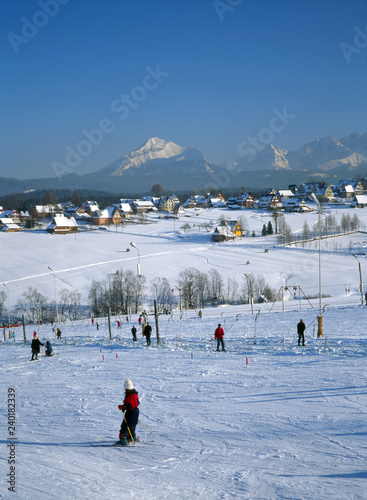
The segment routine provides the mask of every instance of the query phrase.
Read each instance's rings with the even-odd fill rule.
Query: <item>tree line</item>
[[[157,302],[158,312],[168,312],[174,309],[199,309],[224,303],[231,304],[249,303],[251,299],[255,300],[259,296],[265,297],[267,301],[275,301],[276,291],[265,280],[263,276],[259,275],[247,274],[240,283],[235,278],[229,277],[224,278],[216,269],[212,269],[206,273],[195,268],[189,267],[180,272],[177,279],[177,284],[173,285],[164,277],[156,277],[147,284],[144,276],[139,277],[130,270],[125,271],[121,269],[109,275],[104,280],[92,282],[85,304],[81,293],[75,290],[62,289],[58,292],[57,309],[55,300],[51,301],[35,287],[29,286],[19,297],[12,313],[20,319],[23,315],[27,323],[49,322],[55,321],[58,313],[60,319],[76,320],[92,315],[98,317],[106,316],[109,311],[111,315],[123,315],[136,314],[151,307],[153,300]],[[6,323],[5,313],[10,314],[6,307],[7,293],[0,291],[0,314],[3,323]]]

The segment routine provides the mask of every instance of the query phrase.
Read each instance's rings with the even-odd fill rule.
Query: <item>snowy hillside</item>
[[[329,240],[323,241],[322,268],[324,331],[324,339],[316,336],[318,301],[287,295],[284,302],[255,304],[253,312],[248,304],[204,308],[202,319],[194,309],[159,316],[160,345],[156,343],[154,317],[148,317],[153,326],[152,346],[147,348],[139,328],[137,344],[132,341],[131,328],[139,316],[112,317],[111,340],[106,317],[98,319],[100,329],[88,319],[61,324],[62,338],[57,340],[50,324],[27,326],[25,344],[21,327],[15,329],[15,338],[0,337],[0,377],[2,389],[1,422],[1,444],[2,448],[0,498],[25,500],[44,499],[193,499],[366,499],[367,424],[366,306],[360,304],[358,263],[351,253],[355,251],[361,264],[364,288],[367,269],[364,249],[367,235],[360,233],[340,238],[337,244]],[[38,231],[0,235],[2,258],[1,281],[6,283],[11,308],[28,285],[35,286],[53,299],[56,287],[80,290],[85,298],[92,283],[121,268],[136,271],[138,256],[130,241],[138,247],[148,295],[150,280],[157,276],[166,277],[175,291],[177,272],[191,266],[206,272],[213,269],[242,283],[245,273],[261,274],[274,288],[300,286],[307,295],[318,296],[318,243],[289,248],[278,247],[275,236],[248,238],[226,243],[211,243],[206,225],[224,215],[247,218],[250,231],[260,232],[270,215],[256,210],[232,212],[216,209],[190,212],[179,220],[152,218],[149,225],[131,225],[123,229],[54,236]],[[122,403],[125,378],[131,378],[140,396],[140,421],[136,430],[143,443],[126,448],[101,447],[100,439],[112,443],[117,439],[122,416],[117,406]],[[41,351],[38,361],[30,362],[30,340],[35,329],[41,341],[52,340],[55,356],[46,359]],[[305,220],[311,227],[318,217],[317,213],[285,215],[294,232],[301,232]],[[217,352],[213,333],[219,322],[224,327],[226,352]],[[306,347],[297,346],[296,325],[301,317],[306,325]],[[354,211],[366,224],[367,211]],[[335,215],[339,220],[346,210],[338,209]],[[47,266],[55,270],[56,281]],[[14,425],[12,408],[16,408]]]
[[[262,310],[257,322],[256,345],[254,334],[254,315],[244,308],[228,311],[224,308],[206,310],[202,319],[189,311],[180,322],[177,311],[172,318],[161,317],[162,344],[147,349],[140,332],[135,346],[130,333],[131,324],[123,323],[121,330],[113,326],[113,340],[109,342],[106,322],[101,322],[100,330],[86,322],[62,326],[63,339],[54,343],[55,356],[30,362],[30,347],[19,340],[0,345],[0,364],[3,398],[1,426],[2,449],[0,498],[35,499],[98,499],[129,498],[160,499],[224,498],[273,499],[361,499],[366,498],[366,394],[367,374],[366,370],[365,309],[360,306],[350,309],[328,309],[324,317],[328,332],[327,340],[312,337],[313,310],[272,314]],[[143,443],[130,448],[91,447],[90,443],[98,445],[100,439],[112,443],[117,439],[122,416],[117,407],[122,402],[124,379],[132,378],[140,397],[140,422],[136,430]],[[5,400],[8,389],[15,390],[16,411],[14,457],[16,494],[7,491],[9,444]],[[210,337],[219,321],[224,325],[227,353],[213,351]],[[306,332],[307,347],[297,347],[295,328],[301,314],[309,328]],[[38,330],[41,340],[53,338],[50,325],[44,325]],[[33,328],[29,328],[26,335],[31,338]]]

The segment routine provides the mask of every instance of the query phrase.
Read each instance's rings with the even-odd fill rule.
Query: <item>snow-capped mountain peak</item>
[[[135,150],[129,155],[124,155],[119,162],[118,166],[114,170],[110,175],[121,175],[123,171],[125,171],[131,168],[138,168],[149,161],[159,159],[166,159],[181,154],[185,149],[172,142],[167,142],[157,137],[151,138],[139,148]]]

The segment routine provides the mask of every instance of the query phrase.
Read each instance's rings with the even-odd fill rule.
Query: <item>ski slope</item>
[[[51,325],[27,326],[25,344],[21,328],[15,329],[15,339],[0,338],[1,421],[0,499],[103,499],[126,498],[163,499],[234,499],[366,499],[367,439],[366,306],[360,304],[358,267],[348,242],[337,252],[326,248],[322,254],[323,286],[330,296],[322,299],[325,338],[317,338],[315,329],[319,300],[295,300],[254,306],[252,315],[250,305],[206,307],[200,319],[195,311],[174,311],[172,316],[159,316],[161,343],[157,346],[153,319],[153,346],[147,349],[140,331],[137,344],[132,341],[131,326],[138,323],[136,314],[117,328],[117,318],[112,318],[111,340],[106,319],[99,319],[99,331],[89,319],[61,324],[62,340],[56,341]],[[131,241],[140,249],[142,272],[148,281],[157,276],[166,277],[173,284],[179,270],[192,266],[207,271],[212,268],[240,280],[244,272],[259,273],[275,286],[300,285],[305,291],[318,290],[318,254],[314,249],[277,248],[275,238],[249,238],[225,244],[210,243],[207,233],[194,227],[179,237],[180,221],[158,220],[150,225],[124,228],[124,232],[98,231],[76,235],[56,236],[35,232],[0,236],[2,254],[7,266],[1,268],[1,278],[10,290],[10,305],[30,283],[54,298],[54,281],[46,266],[54,268],[57,287],[71,287],[87,294],[90,284],[121,268],[136,270],[137,251],[125,252]],[[116,441],[122,417],[117,407],[123,400],[123,383],[127,377],[131,378],[140,396],[140,421],[136,431],[144,443],[130,448],[91,447],[98,439]],[[53,342],[55,356],[30,362],[30,340],[35,329],[43,343],[47,339]],[[213,334],[218,322],[224,327],[227,353],[216,352]],[[306,347],[297,346],[296,325],[301,317],[306,325]],[[251,227],[261,229],[262,213],[243,211]],[[296,231],[307,217],[311,224],[318,214],[288,216]],[[190,221],[214,219],[223,212],[219,210],[193,214]],[[14,426],[8,426],[8,419],[13,403],[16,409]],[[15,492],[9,491],[8,474],[14,474]],[[363,276],[366,257],[359,255]]]
[[[133,343],[130,331],[132,323],[124,323],[119,330],[114,322],[110,342],[107,324],[102,322],[97,332],[95,324],[64,325],[62,341],[54,341],[55,356],[30,362],[30,346],[19,340],[3,343],[0,350],[0,370],[4,403],[8,388],[14,388],[16,396],[16,494],[9,494],[6,487],[8,430],[5,405],[2,405],[1,434],[1,498],[37,499],[60,498],[90,499],[137,498],[157,499],[200,498],[310,498],[327,499],[366,498],[366,454],[367,438],[365,309],[357,307],[327,309],[323,317],[328,339],[312,337],[312,327],[306,330],[306,347],[298,347],[294,336],[300,311],[270,313],[262,311],[257,321],[256,345],[254,342],[254,317],[248,309],[240,308],[228,313],[221,308],[206,310],[202,319],[189,314],[180,321],[178,311],[171,317],[162,316],[160,323],[162,342],[147,349],[140,331],[137,344]],[[99,439],[116,441],[122,416],[117,407],[123,400],[123,381],[128,377],[132,378],[140,397],[140,421],[136,431],[143,441],[155,441],[128,448],[95,448],[88,444]],[[226,353],[213,351],[210,336],[219,321],[225,328]],[[51,326],[43,325],[39,332],[41,340],[52,339]],[[306,325],[310,325],[315,318],[315,310],[301,311]],[[27,338],[32,337],[33,328],[27,328]]]

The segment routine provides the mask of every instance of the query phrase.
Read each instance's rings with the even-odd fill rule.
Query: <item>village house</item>
[[[78,220],[88,222],[90,221],[90,216],[85,210],[83,206],[69,206],[69,207],[65,209],[64,214],[68,217],[74,217],[75,220]]]
[[[348,184],[347,185],[343,185],[339,192],[339,195],[341,198],[352,199],[355,197],[355,191],[352,185]]]
[[[279,195],[281,196],[282,200],[287,199],[294,197],[294,193],[289,189],[285,189],[283,190],[279,190]]]
[[[114,207],[118,208],[118,209],[120,212],[122,219],[128,219],[133,213],[133,211],[129,203],[125,202],[124,203],[121,199],[120,203],[112,205]]]
[[[226,206],[224,202],[223,203],[222,198],[215,198],[209,197],[207,200],[207,207],[210,208],[219,208],[224,207]]]
[[[130,201],[131,210],[132,208],[134,214],[138,214],[145,213],[149,211],[151,211],[155,208],[154,204],[150,201],[135,200],[131,202]]]
[[[97,226],[106,225],[114,225],[122,223],[122,217],[119,209],[114,206],[110,206],[112,207],[107,207],[103,210],[98,210],[94,212],[91,218],[92,223]]]
[[[226,203],[227,208],[233,210],[238,210],[242,208],[237,202],[237,197],[235,196],[228,198],[228,199]]]
[[[7,219],[11,219],[13,223],[18,224],[20,224],[22,220],[22,219],[21,215],[19,211],[15,209],[14,210],[10,209],[10,210],[1,211],[0,214],[0,218],[2,219],[6,218]]]
[[[56,207],[53,205],[37,205],[35,206],[36,218],[39,219],[51,219],[53,215],[54,215],[56,211]]]
[[[11,217],[7,217],[3,218],[0,217],[0,231],[3,232],[13,232],[22,231],[22,227],[18,224],[14,223],[12,218]]]
[[[176,204],[180,204],[180,203],[179,199],[174,195],[171,195],[167,196],[161,197],[160,201],[158,205],[158,209],[159,211],[168,212],[174,212]]]
[[[202,195],[199,195],[196,199],[196,207],[199,208],[207,208],[208,206],[208,198]]]
[[[221,222],[215,229],[211,236],[211,241],[216,242],[221,242],[235,239],[237,237],[242,237],[242,228],[237,220],[222,220]]]
[[[282,207],[285,212],[291,212],[304,213],[314,211],[314,209],[313,208],[308,206],[304,199],[293,197],[294,198],[289,198],[283,199],[282,203]]]
[[[278,192],[274,192],[274,190],[271,190],[264,193],[260,198],[257,203],[258,208],[260,209],[264,209],[272,211],[276,210],[280,210],[282,207],[282,200]]]
[[[55,214],[52,218],[51,224],[47,227],[47,232],[54,234],[65,234],[78,231],[78,225],[74,218],[72,217],[69,218],[64,215],[59,214]]]
[[[183,204],[183,207],[186,208],[190,209],[191,208],[195,208],[196,206],[196,199],[197,199],[199,195],[192,195],[194,196],[190,196]]]
[[[356,205],[355,203],[356,208],[366,208],[367,206],[367,195],[356,195],[355,197],[356,201]]]
[[[87,201],[83,203],[82,206],[86,213],[90,215],[93,215],[94,212],[100,209],[98,203],[95,201]]]
[[[340,180],[336,186],[335,187],[335,192],[338,196],[342,197],[349,198],[355,195],[361,195],[364,193],[364,189],[363,184],[361,181],[353,180]],[[349,193],[353,193],[353,195],[347,194]],[[347,186],[351,186],[348,189]]]
[[[252,193],[242,193],[236,197],[236,202],[240,207],[250,208],[254,208],[255,203],[255,199]]]
[[[320,202],[329,202],[334,200],[334,193],[331,186],[323,181],[324,182],[315,182],[305,183],[299,186],[298,193],[297,191],[297,196],[301,198],[309,198],[313,193],[317,197]]]

